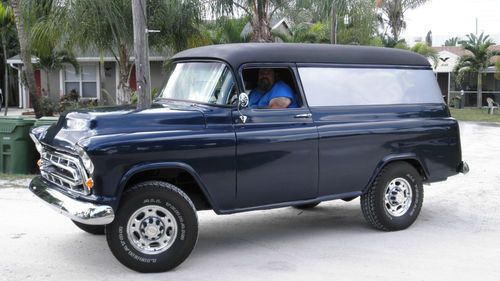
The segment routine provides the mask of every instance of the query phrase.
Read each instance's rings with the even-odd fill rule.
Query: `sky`
[[[457,36],[465,38],[465,34],[475,33],[476,27],[476,16],[478,19],[478,30],[479,34],[483,31],[491,36],[496,43],[500,45],[500,0],[432,0],[415,9],[407,11],[405,18],[407,25],[406,30],[401,34],[411,46],[414,44],[415,38],[420,37],[424,40],[428,31],[432,30],[434,47],[443,45],[446,39]]]

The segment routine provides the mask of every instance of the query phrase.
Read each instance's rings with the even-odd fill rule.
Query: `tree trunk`
[[[131,98],[131,90],[129,81],[132,69],[132,65],[129,60],[130,58],[127,51],[126,47],[122,45],[119,51],[119,60],[118,64],[119,70],[119,84],[117,89],[116,98],[116,104],[121,105],[130,104]]]
[[[18,34],[19,41],[21,54],[21,58],[24,64],[23,70],[28,89],[30,99],[34,109],[36,118],[39,118],[43,115],[41,111],[39,100],[36,94],[36,85],[34,72],[31,60],[31,51],[28,44],[28,38],[26,32],[24,28],[24,24],[19,5],[19,0],[12,0],[11,3],[14,13],[16,26]]]
[[[251,21],[253,32],[251,40],[253,42],[273,42],[272,34],[271,33],[271,28],[268,19],[269,0],[257,0],[255,6],[256,4],[256,9]]]
[[[482,73],[480,69],[478,72],[477,89],[477,107],[480,108],[482,107]]]
[[[46,69],[44,70],[47,78],[47,89],[46,94],[47,92],[47,97],[50,97],[50,80],[49,73],[50,75],[50,70]],[[42,97],[43,99],[43,94]]]
[[[7,116],[8,111],[9,95],[9,79],[8,70],[9,70],[7,62],[7,50],[6,52],[7,45],[5,36],[2,32],[1,37],[3,52],[4,61],[5,73],[4,87],[5,91],[4,93],[5,101],[5,107],[4,116]],[[1,109],[1,104],[0,107]]]
[[[337,44],[337,13],[336,9],[335,0],[332,1],[331,12],[331,21],[332,19],[331,26],[331,32],[330,36],[331,44]]]
[[[146,31],[146,1],[140,0],[132,0],[133,25],[134,27],[134,43],[135,65],[136,72],[137,92],[138,98],[137,109],[141,110],[151,107],[151,85],[150,72],[149,55],[148,34]]]

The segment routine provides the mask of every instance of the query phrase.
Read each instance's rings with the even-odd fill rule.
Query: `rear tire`
[[[97,235],[101,235],[105,234],[105,226],[103,225],[89,225],[85,224],[72,220],[72,221],[77,227],[86,232],[92,234]]]
[[[163,272],[174,268],[184,261],[194,248],[198,235],[198,224],[196,210],[192,202],[184,192],[173,185],[165,182],[155,181],[148,181],[136,185],[127,191],[112,223],[106,226],[106,238],[111,251],[116,258],[124,265],[133,270],[140,272]]]
[[[382,169],[369,190],[365,194],[361,196],[361,206],[363,214],[367,222],[376,229],[387,231],[394,231],[406,229],[416,220],[422,207],[423,201],[423,195],[422,177],[414,167],[405,162],[397,162],[388,165]]]

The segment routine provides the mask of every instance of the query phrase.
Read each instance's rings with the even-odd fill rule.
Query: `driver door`
[[[235,109],[232,114],[236,138],[237,190],[237,208],[248,208],[300,200],[316,198],[318,190],[318,132],[313,122],[311,112],[304,104],[301,108],[271,109],[258,109],[246,108],[239,111]],[[241,114],[248,116],[245,123],[240,119]],[[295,77],[291,67],[289,72]],[[298,89],[297,84],[294,89]]]

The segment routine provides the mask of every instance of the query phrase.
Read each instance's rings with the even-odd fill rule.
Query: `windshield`
[[[232,97],[236,95],[236,89],[233,77],[231,72],[225,64],[214,62],[189,62],[185,63],[177,63],[166,85],[162,91],[160,97],[170,99],[194,101],[204,103],[220,104],[224,105],[231,104]]]

